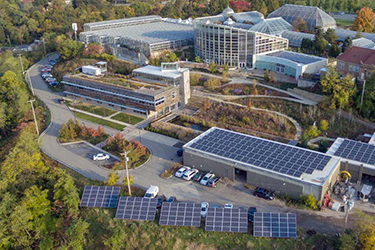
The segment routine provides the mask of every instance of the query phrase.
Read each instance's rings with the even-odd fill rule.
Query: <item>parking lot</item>
[[[109,156],[111,157],[107,160],[95,161],[93,160],[93,156],[99,153],[102,153],[109,154],[103,150],[100,150],[86,143],[82,142],[76,142],[78,143],[73,143],[63,144],[61,145],[70,151],[89,160],[95,164],[99,166],[102,166],[112,164],[119,161],[120,160],[116,157],[112,155]]]

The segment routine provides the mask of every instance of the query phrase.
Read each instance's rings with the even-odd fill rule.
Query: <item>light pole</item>
[[[360,107],[361,105],[360,109],[362,109],[363,100],[364,96],[365,89],[366,79],[366,70],[365,68],[364,75],[364,79],[362,91],[361,98]]]
[[[129,196],[131,196],[131,190],[129,176],[127,163],[128,161],[127,153],[128,155],[129,151],[124,151],[124,153],[120,154],[124,156],[125,166],[126,171],[127,183],[128,188]]]
[[[24,69],[22,60],[21,55],[22,54],[18,54],[19,56],[21,66],[22,72],[23,73],[24,73]]]
[[[27,76],[28,80],[25,80],[28,82],[33,96],[35,96],[34,90],[32,84],[30,76],[29,71],[26,71]]]
[[[27,101],[31,104],[33,115],[36,128],[36,131],[39,137],[39,131],[36,118],[35,112],[34,108],[33,103],[35,100],[35,99],[33,100],[32,100]]]

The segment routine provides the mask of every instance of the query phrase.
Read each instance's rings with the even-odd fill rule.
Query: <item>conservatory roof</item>
[[[338,36],[338,39],[336,40],[343,41],[349,36],[353,38],[355,38],[357,33],[357,31],[348,30],[342,29],[335,29],[336,36]],[[375,42],[375,34],[371,33],[365,33],[363,32],[361,33],[362,37],[363,37],[372,41]]]
[[[284,31],[288,30],[292,30],[292,25],[287,22],[282,18],[281,17],[277,17],[275,18],[265,19],[251,27],[250,30],[253,31],[264,33],[272,35],[279,35],[283,33]]]
[[[302,41],[304,38],[312,40],[314,40],[315,37],[314,34],[304,33],[300,32],[292,31],[287,30],[282,33],[282,37],[285,38],[287,38],[289,41],[289,45],[298,47],[301,46]]]
[[[336,21],[330,16],[318,7],[310,6],[295,5],[291,4],[285,4],[268,15],[268,18],[281,17],[289,23],[292,24],[296,18],[301,17],[305,22],[309,30],[314,30],[317,26],[321,27],[325,29],[332,27],[336,27]]]
[[[352,43],[353,46],[365,48],[372,49],[374,49],[375,45],[375,43],[372,41],[368,39],[361,37],[363,38],[358,38],[353,40]]]

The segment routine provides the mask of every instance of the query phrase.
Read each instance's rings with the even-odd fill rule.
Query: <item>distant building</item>
[[[291,24],[300,16],[305,22],[309,31],[314,31],[316,27],[320,27],[325,31],[330,28],[336,28],[336,22],[333,18],[318,7],[310,6],[306,6],[290,4],[285,4],[269,14],[267,18],[271,18],[280,17],[286,21]]]
[[[149,58],[154,56],[158,56],[162,53],[167,51],[185,48],[193,45],[193,27],[190,20],[163,19],[159,16],[145,16],[141,17],[137,17],[115,20],[99,22],[89,23],[84,24],[84,32],[80,32],[80,40],[87,43],[96,42],[102,45],[108,45],[112,48],[113,52],[117,57],[132,60],[140,64],[146,63]]]
[[[315,35],[313,34],[300,32],[292,31],[287,30],[282,33],[282,37],[288,39],[289,43],[289,46],[294,47],[301,47],[302,41],[304,39],[308,39],[312,41],[315,39]]]
[[[361,81],[366,79],[366,77],[370,76],[372,72],[375,68],[375,50],[353,46],[337,57],[337,71],[343,75],[350,74],[357,78],[356,79]]]
[[[65,86],[65,94],[70,98],[111,108],[117,110],[145,117],[158,116],[162,115],[185,106],[190,98],[190,88],[189,69],[180,68],[178,63],[162,63],[161,67],[149,66],[144,67],[134,70],[132,78],[119,78],[108,73],[104,75],[96,76],[84,74],[68,74],[63,77],[63,82]],[[104,66],[100,64],[95,67],[101,67]]]
[[[372,42],[374,41],[361,37],[363,38],[359,38],[352,40],[352,46],[358,47],[371,49],[375,49],[375,42]]]

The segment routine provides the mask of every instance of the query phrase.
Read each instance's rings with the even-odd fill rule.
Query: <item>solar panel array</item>
[[[334,155],[348,159],[353,160],[355,160],[364,163],[375,165],[375,146],[373,145],[368,144],[356,141],[350,140],[345,139],[339,147],[334,154]]]
[[[200,204],[191,203],[171,202],[164,202],[162,205],[159,223],[161,225],[180,226],[199,227],[201,223]]]
[[[254,237],[262,237],[283,238],[297,238],[297,233],[296,214],[292,213],[262,213],[256,212],[255,214],[254,212],[253,233]]]
[[[118,219],[134,220],[147,221],[151,221],[155,220],[155,216],[157,208],[157,199],[134,197],[121,196],[118,204],[116,213],[115,218]]]
[[[116,208],[117,203],[120,191],[120,187],[110,186],[85,186],[82,196],[80,204],[81,207],[95,207],[112,208]]]
[[[221,157],[240,162],[244,164],[250,164],[254,166],[288,175],[295,177],[299,177],[304,173],[311,174],[315,170],[322,171],[332,157],[308,150],[307,150],[255,137],[226,130],[215,128],[191,144],[189,147],[195,149]]]
[[[205,222],[205,230],[208,231],[232,232],[237,232],[246,233],[248,230],[248,219],[247,210],[242,208],[234,208],[230,209],[226,208],[213,208],[209,207],[207,211]]]

